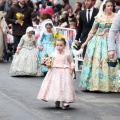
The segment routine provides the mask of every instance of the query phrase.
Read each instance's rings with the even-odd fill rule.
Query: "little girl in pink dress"
[[[65,109],[69,107],[69,103],[71,103],[75,102],[76,98],[72,76],[74,69],[74,62],[72,60],[72,56],[71,58],[70,53],[67,53],[66,46],[66,42],[64,38],[63,38],[56,40],[56,50],[52,55],[53,60],[52,67],[48,72],[42,84],[37,98],[41,100],[48,101],[55,101],[55,103],[56,107],[60,107],[60,102],[62,102],[62,108]]]

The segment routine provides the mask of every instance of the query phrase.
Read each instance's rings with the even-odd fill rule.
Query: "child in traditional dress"
[[[62,108],[65,109],[69,107],[69,103],[71,103],[75,102],[76,98],[75,89],[74,91],[74,86],[72,78],[73,78],[72,76],[74,69],[74,63],[70,54],[69,49],[66,44],[67,44],[64,38],[63,38],[56,40],[56,48],[55,52],[51,54],[52,60],[53,58],[51,69],[50,68],[41,86],[40,91],[37,98],[41,100],[48,101],[55,101],[55,107],[60,107],[60,102],[62,102]]]
[[[18,44],[16,52],[13,58],[12,64],[11,65],[10,72],[12,76],[21,75],[25,75],[36,76],[40,75],[38,58],[38,54],[36,46],[36,40],[34,35],[34,31],[33,27],[28,27],[26,31],[26,34],[22,36],[22,37],[19,44]]]
[[[40,62],[42,58],[45,54],[50,55],[53,51],[54,53],[55,47],[53,44],[54,39],[53,32],[53,27],[52,23],[46,23],[45,25],[45,29],[44,27],[41,33],[40,37],[38,41],[39,41],[38,46],[39,50],[40,50],[38,55],[40,60]],[[48,68],[46,66],[42,65],[41,66],[41,70],[44,74],[45,76],[48,70]]]

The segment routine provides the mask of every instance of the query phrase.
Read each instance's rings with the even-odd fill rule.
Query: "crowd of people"
[[[119,33],[120,27],[120,13],[119,9],[120,4],[119,0],[85,0],[83,3],[76,0],[75,7],[74,11],[68,0],[41,0],[37,1],[23,0],[16,1],[18,0],[7,0],[5,1],[0,1],[0,42],[0,58],[1,62],[12,61],[10,71],[11,76],[19,76],[23,75],[36,76],[45,76],[37,98],[46,101],[50,100],[55,101],[55,106],[60,108],[60,102],[62,102],[62,108],[65,109],[69,107],[69,103],[72,103],[76,101],[76,97],[75,92],[73,85],[73,75],[75,66],[73,57],[83,52],[84,61],[79,64],[83,64],[81,73],[80,78],[80,87],[84,90],[94,91],[109,92],[120,92],[120,60],[119,45],[120,37]],[[77,34],[75,39],[72,43],[80,49],[73,52],[71,48],[70,50],[69,44],[65,36],[58,33],[55,28],[57,26],[64,28],[68,28],[75,29]],[[40,34],[36,34],[33,26],[37,25],[41,26],[39,33]],[[117,46],[114,44],[118,43]]]

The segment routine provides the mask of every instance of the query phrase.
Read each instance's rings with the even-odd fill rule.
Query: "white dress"
[[[38,56],[38,52],[36,46],[36,41],[35,37],[29,38],[28,39],[27,35],[23,35],[23,36],[20,41],[20,43],[19,43],[17,48],[20,48],[20,51],[18,55],[17,52],[14,56],[11,66],[10,71],[10,73],[12,76],[17,75],[25,75],[38,76],[42,73],[38,70],[40,70],[39,67],[40,67],[39,65]]]

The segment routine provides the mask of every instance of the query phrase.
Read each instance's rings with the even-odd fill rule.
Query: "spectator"
[[[59,26],[62,27],[68,27],[68,22],[66,22],[64,18],[61,18],[59,21]]]
[[[76,18],[73,13],[72,15],[68,17],[68,21],[74,22],[78,22],[76,20]]]
[[[3,51],[5,48],[4,49],[5,45],[5,42],[3,36],[3,35],[7,33],[7,25],[3,17],[3,15],[0,11],[0,61],[3,60]]]
[[[8,12],[10,9],[12,5],[12,1],[11,0],[7,0],[5,1],[4,12],[8,13]]]
[[[77,26],[79,25],[80,14],[79,12],[76,16]]]
[[[49,1],[45,4],[47,5],[45,9],[41,8],[39,10],[40,13],[48,13],[52,16],[54,13],[53,7],[51,2]]]
[[[39,7],[45,9],[46,7],[46,3],[50,0],[43,0],[41,5],[40,3],[39,5],[41,6],[43,7]]]
[[[0,11],[4,11],[4,5],[5,7],[3,0],[0,0]]]
[[[50,20],[52,23],[52,19],[49,13],[41,13],[40,16],[40,21],[42,25],[46,20]]]
[[[80,13],[82,7],[82,3],[80,2],[76,2],[75,5],[75,9],[74,13],[76,16],[79,12]]]
[[[25,0],[26,3],[28,7],[29,7],[33,10],[34,9],[33,2],[30,0]]]
[[[44,0],[37,0],[38,5],[43,3],[41,2]]]
[[[68,22],[68,17],[69,15],[67,11],[63,11],[61,15],[61,18],[64,18],[66,22],[67,20]]]
[[[34,9],[31,16],[32,18],[32,22],[36,24],[38,24],[38,21],[37,16],[39,12],[38,13],[39,7],[38,9],[37,3],[33,3]]]
[[[37,25],[40,25],[41,22],[40,17],[40,13],[38,11],[37,18]]]
[[[18,0],[12,0],[12,5],[16,5],[18,2]]]
[[[10,24],[8,25],[9,29],[9,33],[7,35],[7,48],[8,60],[10,60],[11,62],[13,54],[14,53],[13,48],[14,41],[13,41],[12,28],[12,24]]]
[[[54,0],[54,13],[59,12],[60,12],[63,6],[61,5],[59,0]]]
[[[63,10],[61,11],[67,11],[71,10],[72,12],[72,8],[69,2],[69,0],[63,0]]]
[[[31,9],[26,5],[25,0],[19,0],[18,4],[17,4],[12,7],[11,7],[10,11],[9,11],[7,16],[6,18],[7,22],[12,24],[13,28],[14,43],[14,53],[16,50],[16,48],[21,38],[25,33],[27,27],[32,26],[31,13]],[[23,21],[16,18],[16,13],[20,13],[24,15],[24,19]],[[23,22],[23,25],[20,24]]]
[[[84,3],[83,1],[81,10],[85,10],[86,9],[85,2]]]
[[[59,14],[55,14],[53,17],[53,22],[54,26],[58,26],[59,24]]]
[[[116,4],[116,9],[115,7],[117,13],[120,9],[120,0],[115,0]]]

